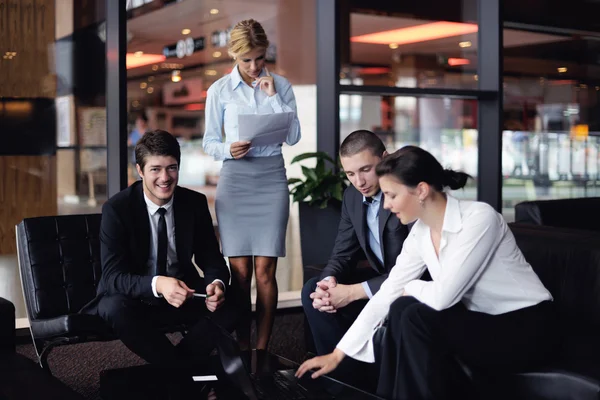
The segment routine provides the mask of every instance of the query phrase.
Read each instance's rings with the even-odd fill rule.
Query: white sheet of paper
[[[204,376],[193,376],[193,380],[198,382],[199,381],[217,381],[218,379],[216,375],[208,375]]]
[[[279,144],[285,142],[288,133],[294,117],[295,112],[282,112],[284,113],[262,114],[238,114],[238,121],[239,141],[251,141],[251,146],[261,146]]]

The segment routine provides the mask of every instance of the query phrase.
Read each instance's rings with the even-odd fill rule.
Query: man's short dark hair
[[[179,165],[181,156],[180,146],[176,138],[168,132],[163,130],[154,130],[144,134],[137,143],[135,147],[135,155],[136,163],[139,164],[141,169],[143,170],[149,156],[170,156],[174,157]]]
[[[145,112],[141,111],[143,112],[138,112],[136,115],[136,121],[137,119],[141,119],[146,123],[148,123],[148,119],[149,120]]]
[[[353,132],[345,138],[340,147],[340,157],[349,157],[359,153],[367,149],[371,151],[374,156],[381,157],[386,150],[385,146],[379,137],[369,130],[358,130]]]

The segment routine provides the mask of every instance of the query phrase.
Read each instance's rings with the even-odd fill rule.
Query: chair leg
[[[52,374],[48,363],[48,356],[53,349],[57,346],[62,344],[69,343],[69,338],[58,338],[49,342],[45,342],[40,340],[34,340],[34,345],[36,352],[38,356],[38,362],[41,368],[50,374]]]
[[[52,348],[51,346],[44,346],[44,342],[40,340],[35,340],[34,338],[33,342],[36,353],[40,367],[51,375],[51,373],[47,359],[48,355]]]

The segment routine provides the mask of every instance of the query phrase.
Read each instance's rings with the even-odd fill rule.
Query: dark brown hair
[[[149,156],[171,156],[175,158],[179,167],[181,155],[180,146],[176,138],[168,132],[163,130],[154,130],[144,134],[137,143],[135,147],[135,154],[136,162],[140,167],[143,170]]]
[[[402,183],[410,187],[415,187],[421,182],[427,183],[441,193],[444,187],[448,187],[453,190],[459,189],[465,186],[467,181],[471,176],[463,172],[459,172],[448,169],[444,169],[432,154],[421,148],[416,146],[406,146],[384,158],[376,167],[376,172],[379,177],[386,175],[390,175],[394,177]]]

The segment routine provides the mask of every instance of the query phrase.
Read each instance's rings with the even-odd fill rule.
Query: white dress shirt
[[[162,206],[158,206],[147,197],[146,193],[144,193],[144,199],[146,203],[149,217],[150,227],[150,236],[151,236],[148,261],[149,270],[156,270],[157,254],[157,241],[158,243],[157,231],[160,215],[157,210],[160,208],[166,208],[165,219],[167,230],[168,247],[167,252],[167,267],[178,262],[176,247],[175,229],[174,218],[173,203],[174,195],[168,203]],[[152,291],[155,297],[162,297],[156,290],[156,281],[159,276],[154,276],[151,283]],[[220,279],[213,282],[221,282],[223,290],[226,287]]]
[[[391,304],[404,293],[437,310],[447,309],[460,301],[470,310],[496,315],[535,305],[546,300],[552,300],[552,296],[544,286],[517,246],[513,235],[502,216],[486,203],[458,200],[447,194],[447,202],[437,258],[428,227],[419,220],[413,226],[394,267],[380,289],[367,304],[356,320],[337,346],[345,354],[361,361],[374,362],[372,335],[387,315]],[[428,282],[417,279],[424,271],[427,267],[433,280]]]
[[[219,79],[208,88],[205,112],[205,132],[203,140],[203,148],[206,154],[213,156],[215,160],[231,159],[230,149],[231,143],[239,141],[238,120],[238,114],[267,114],[287,112],[296,112],[296,102],[292,87],[287,79],[279,75],[270,73],[274,80],[276,95],[269,96],[257,86],[252,88],[243,81],[236,64],[231,73]],[[281,154],[281,145],[253,146],[245,157],[258,157],[273,156]],[[294,145],[300,140],[301,136],[299,120],[296,113],[285,141],[289,145]],[[259,76],[265,76],[264,68]],[[223,141],[222,134],[223,130],[225,134],[225,141]]]

